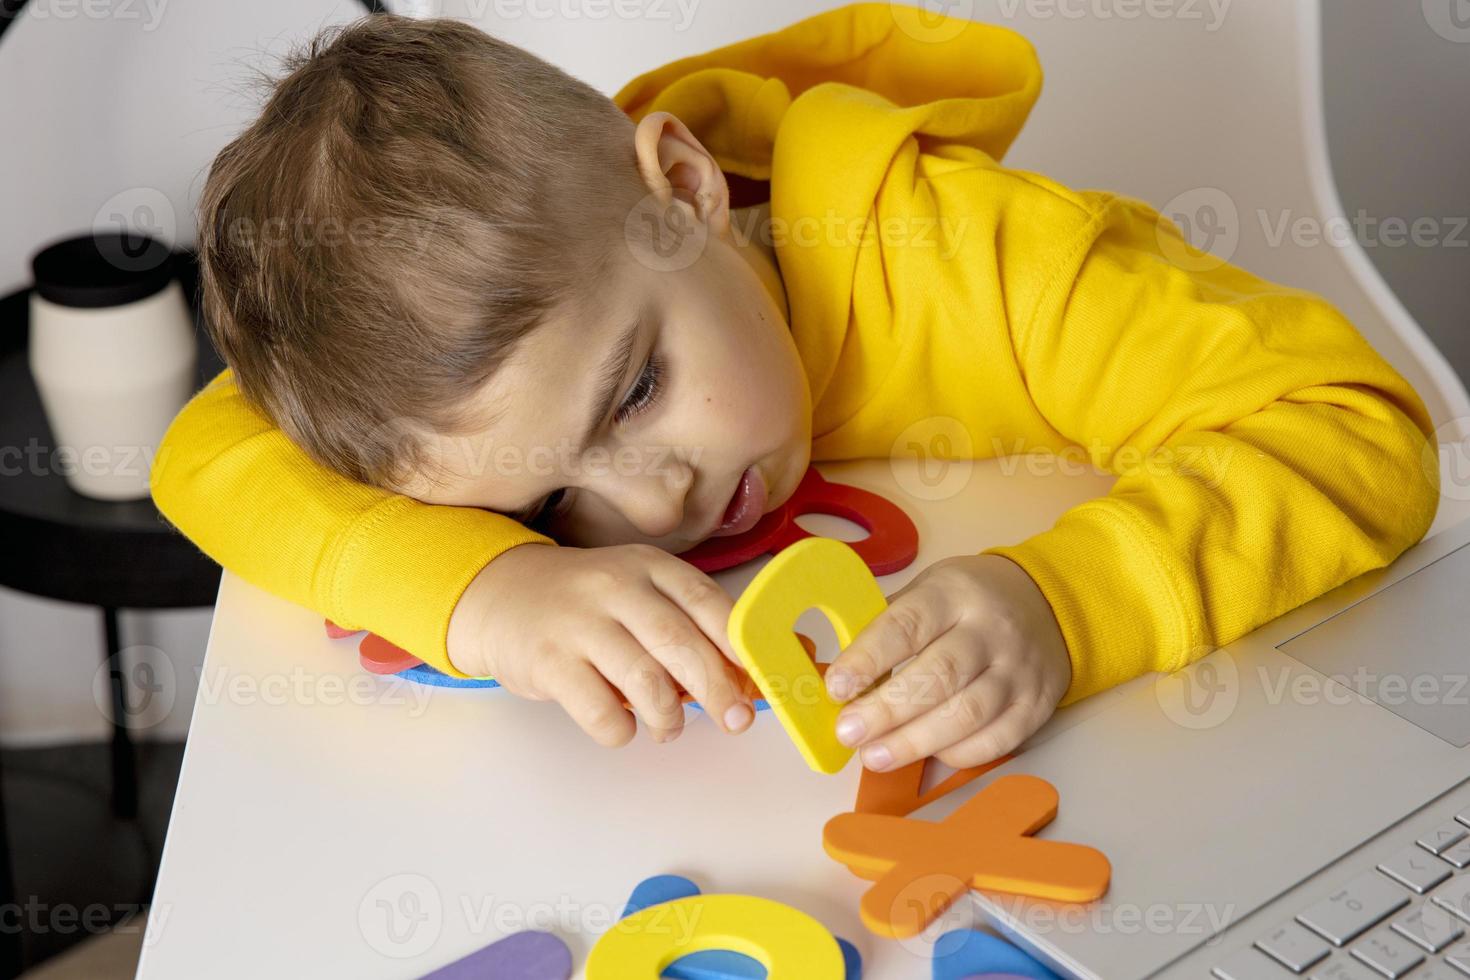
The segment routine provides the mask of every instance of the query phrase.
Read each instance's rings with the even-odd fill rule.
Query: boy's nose
[[[682,472],[669,471],[624,477],[620,493],[619,505],[627,519],[640,533],[649,537],[662,538],[680,531],[686,520],[686,505],[689,489],[692,485],[692,473],[685,468]]]

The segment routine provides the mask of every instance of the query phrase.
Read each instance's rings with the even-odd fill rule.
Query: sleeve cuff
[[[395,496],[384,501],[353,529],[327,567],[337,569],[328,598],[329,618],[347,628],[360,628],[368,622],[374,632],[449,676],[464,679],[473,677],[452,666],[447,651],[448,628],[455,607],[468,585],[491,560],[510,548],[527,543],[556,544],[554,540],[500,514],[476,508],[426,504],[405,496]]]

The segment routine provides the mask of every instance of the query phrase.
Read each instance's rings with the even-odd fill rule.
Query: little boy
[[[1044,534],[925,567],[827,671],[830,693],[845,705],[837,732],[875,770],[931,755],[960,768],[1009,752],[1064,704],[1151,670],[1172,670],[1348,579],[1389,562],[1426,532],[1438,506],[1436,455],[1420,453],[1434,425],[1416,393],[1324,298],[1262,279],[1187,246],[1178,228],[1140,201],[1000,165],[1039,94],[1043,77],[1032,46],[1016,32],[885,3],[857,3],[639,75],[610,100],[552,66],[461,22],[378,16],[325,32],[289,61],[259,119],[217,155],[202,195],[199,243],[204,311],[229,368],[194,398],[168,429],[151,477],[159,510],[225,568],[349,627],[369,628],[453,676],[493,676],[515,695],[556,701],[600,744],[625,744],[641,718],[658,740],[680,732],[680,683],[731,733],[752,721],[725,629],[731,598],[676,554],[711,536],[739,533],[790,496],[810,462],[902,454],[915,425],[947,434],[934,450],[957,457],[1079,448],[1118,478],[1110,493],[1072,509]]]

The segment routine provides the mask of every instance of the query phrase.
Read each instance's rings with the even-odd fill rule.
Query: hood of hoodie
[[[889,3],[864,1],[805,18],[782,29],[672,62],[631,79],[612,99],[636,122],[653,111],[667,111],[683,121],[728,174],[768,183],[778,262],[787,293],[791,326],[812,390],[814,437],[836,426],[854,410],[862,390],[828,391],[846,348],[875,340],[861,337],[851,315],[853,284],[875,200],[891,180],[914,184],[917,150],[985,156],[998,163],[1020,131],[1042,89],[1042,71],[1032,44],[1014,30]]]

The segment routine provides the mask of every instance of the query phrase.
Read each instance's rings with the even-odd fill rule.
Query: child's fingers
[[[1017,702],[1004,709],[998,717],[974,733],[935,754],[944,764],[957,769],[982,765],[1013,751],[1040,726],[1047,716],[1043,711],[1038,719],[1036,708]]]
[[[603,676],[588,662],[579,658],[569,658],[546,672],[546,680],[539,686],[566,711],[576,724],[598,743],[606,747],[616,747],[626,744],[636,732],[636,722],[632,714],[623,707],[617,693]]]
[[[630,629],[649,651],[721,727],[731,732],[743,730],[754,717],[753,708],[742,694],[734,669],[714,646],[700,635],[688,643],[648,645],[645,638],[631,624]],[[691,623],[688,631],[698,633]]]
[[[1011,680],[998,671],[988,669],[974,682],[938,706],[862,747],[860,753],[863,766],[880,771],[899,767],[934,754],[975,733],[997,718],[1008,705],[1011,692]]]
[[[701,632],[730,663],[740,667],[740,661],[728,637],[728,621],[735,601],[722,587],[706,574],[683,560],[668,556],[670,560],[657,562],[648,569],[654,586],[685,613]]]
[[[873,619],[833,661],[826,671],[825,679],[829,694],[837,701],[844,702],[865,690],[881,674],[924,649],[952,624],[929,589],[899,593],[887,607]]]
[[[836,731],[838,739],[846,745],[855,746],[874,739],[930,710],[935,709],[972,683],[990,663],[990,657],[972,633],[951,629],[939,636],[902,669],[895,671],[889,679],[847,705],[838,716]]]
[[[677,737],[683,727],[684,711],[681,699],[673,680],[661,664],[621,624],[609,629],[600,631],[588,641],[589,659],[607,680],[623,694],[656,740],[662,742]]]
[[[736,667],[721,653],[683,608],[658,590],[654,589],[628,599],[622,621],[624,626],[673,676],[699,703],[708,714],[729,731],[740,731],[753,719],[753,709],[741,691]],[[738,705],[744,709],[726,717]]]

